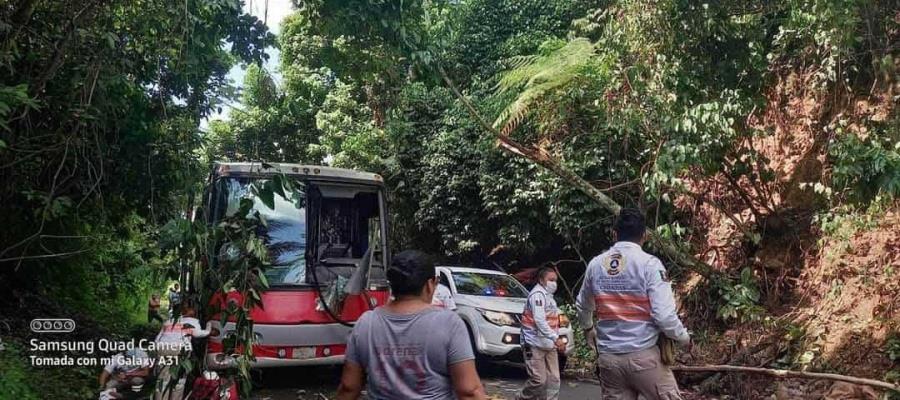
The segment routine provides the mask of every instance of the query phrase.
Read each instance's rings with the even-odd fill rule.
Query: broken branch
[[[779,378],[798,378],[807,379],[839,381],[868,386],[900,392],[900,386],[886,382],[872,379],[855,377],[837,374],[773,369],[727,365],[707,365],[697,366],[677,365],[670,368],[674,371],[685,372],[727,372],[750,373],[767,375]]]

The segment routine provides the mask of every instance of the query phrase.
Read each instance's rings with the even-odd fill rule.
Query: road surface
[[[333,367],[317,367],[299,368],[272,369],[263,371],[254,394],[253,400],[321,400],[333,398],[335,390],[339,381],[340,369]],[[479,371],[490,398],[498,400],[514,399],[516,393],[522,386],[525,380],[525,373],[523,368],[509,365],[497,364],[487,365]],[[572,381],[563,379],[560,399],[575,400],[599,399],[599,387],[593,383]]]

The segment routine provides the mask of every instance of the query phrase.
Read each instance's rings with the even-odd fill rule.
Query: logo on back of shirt
[[[622,254],[618,253],[613,253],[606,257],[603,263],[604,268],[606,272],[609,276],[614,276],[618,275],[625,269],[626,265],[626,259]]]
[[[397,385],[402,385],[416,392],[422,393],[426,385],[427,377],[423,364],[425,351],[423,345],[409,345],[405,346],[375,346],[377,360],[374,370],[374,378],[382,390],[386,393],[397,391]]]

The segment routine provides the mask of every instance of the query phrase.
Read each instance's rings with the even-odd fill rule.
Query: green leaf
[[[270,184],[267,183],[261,188],[257,192],[257,196],[267,208],[271,209],[275,209],[274,200],[274,193]]]
[[[257,290],[253,289],[251,289],[250,288],[249,293],[254,300],[259,303],[260,301],[261,303],[261,297]]]
[[[272,181],[272,188],[274,192],[279,195],[286,200],[287,197],[284,191],[285,185],[285,181],[284,177],[280,174],[275,175]]]
[[[269,228],[268,221],[265,217],[265,216],[260,213],[258,211],[254,213],[254,217],[259,221],[261,225],[267,229]]]
[[[245,218],[253,207],[253,201],[247,198],[242,198],[240,201],[240,205],[238,210],[235,215],[235,217],[240,218]]]
[[[264,288],[268,288],[269,286],[268,280],[266,276],[262,271],[258,270],[257,269],[257,273],[259,277],[260,283]]]

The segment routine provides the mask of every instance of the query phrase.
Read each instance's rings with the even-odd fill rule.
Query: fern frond
[[[508,93],[518,91],[516,99],[503,110],[495,121],[494,126],[499,128],[503,134],[509,134],[526,119],[532,108],[536,104],[546,96],[563,88],[575,81],[582,69],[595,54],[595,45],[585,38],[575,38],[556,50],[552,51],[545,55],[515,57],[509,60],[511,69],[502,74],[496,88],[498,93]]]

